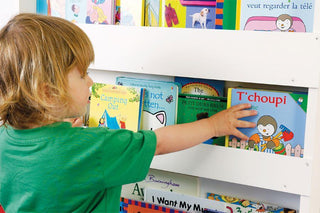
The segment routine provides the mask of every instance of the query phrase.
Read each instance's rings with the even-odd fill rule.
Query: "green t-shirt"
[[[156,149],[156,137],[154,131],[144,131],[134,132],[127,130],[111,130],[104,128],[84,128],[80,127],[72,128],[70,123],[62,122],[38,128],[25,130],[15,130],[11,128],[0,127],[0,202],[7,213],[16,212],[119,212],[121,185],[143,180],[147,174]]]

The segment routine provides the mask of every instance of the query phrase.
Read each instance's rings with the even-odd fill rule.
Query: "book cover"
[[[74,23],[85,23],[87,11],[87,0],[66,0],[66,19]]]
[[[48,4],[48,15],[54,16],[62,18],[65,18],[66,12],[65,5],[66,7],[66,0],[47,0]]]
[[[181,89],[181,93],[188,94],[200,95],[211,96],[224,96],[225,83],[224,81],[205,79],[194,78],[182,77],[175,77],[174,81],[181,84],[182,88]]]
[[[106,84],[98,83],[94,83],[92,87],[92,93],[90,103],[89,126],[92,127],[107,127],[111,129],[128,129],[134,131],[138,131],[140,127],[141,109],[142,111],[144,92],[144,88],[134,87],[129,87],[117,85]]]
[[[221,195],[213,193],[207,193],[207,197],[208,199],[226,203],[226,208],[225,210],[229,212],[244,212],[242,213],[249,212],[261,212],[276,213],[280,213],[289,212],[289,209],[277,206],[277,205],[270,204],[263,202],[256,202],[246,199],[239,198],[223,195]],[[290,210],[290,212],[294,213],[296,211],[294,210]]]
[[[166,207],[161,206],[149,203],[121,197],[120,200],[120,213],[157,213],[161,212],[180,213],[185,213],[187,212],[183,211]]]
[[[120,15],[120,25],[133,26],[144,26],[144,24],[145,0],[120,0],[120,6],[121,10]]]
[[[182,194],[173,192],[169,192],[156,189],[148,188],[146,188],[145,199],[146,203],[147,202],[153,203],[157,205],[162,205],[171,208],[173,208],[181,210],[188,212],[203,212],[205,208],[206,209],[209,209],[217,211],[225,211],[226,209],[226,203],[199,197]]]
[[[43,0],[37,0],[36,3],[36,12],[37,14],[48,15],[48,2]]]
[[[226,146],[269,153],[299,157],[303,157],[304,142],[306,119],[306,113],[308,97],[307,93],[300,93],[280,91],[274,91],[251,89],[233,88],[229,88],[228,95],[228,107],[242,103],[250,103],[253,109],[258,111],[258,115],[244,118],[243,120],[251,121],[257,123],[256,128],[243,128],[238,129],[250,138],[248,141],[239,140],[232,136],[226,136]]]
[[[286,32],[313,32],[314,6],[314,0],[307,0],[303,1],[297,0],[258,0],[238,0],[237,9],[237,14],[236,29],[245,30],[263,31]]]
[[[177,123],[179,124],[192,122],[198,120],[209,117],[227,108],[227,98],[223,97],[207,96],[199,95],[179,94],[178,105],[178,116]],[[218,145],[225,146],[225,137],[216,137],[208,140],[203,143],[207,144]]]
[[[114,24],[115,22],[115,0],[87,0],[87,13],[85,23],[90,24]]]
[[[145,95],[143,109],[142,118],[141,129],[146,130],[154,130],[161,127],[176,124],[177,115],[177,111],[179,87],[176,83],[172,82],[152,80],[143,79],[135,78],[121,77],[117,77],[116,84],[120,85],[129,86],[134,86],[141,87],[145,88]]]
[[[145,13],[144,18],[145,16],[144,22],[144,26],[157,27],[161,26],[162,25],[161,18],[162,18],[161,14],[162,10],[161,9],[162,4],[162,0],[145,0]]]
[[[236,4],[235,0],[228,1],[220,0],[165,0],[163,8],[163,26],[168,27],[192,28],[207,29],[234,29],[235,25]]]
[[[128,184],[122,186],[121,196],[127,198],[137,200],[144,200],[144,194],[146,188],[152,188],[167,191],[190,195],[193,196],[198,196],[199,186],[199,178],[187,175],[158,170],[150,169],[146,178],[142,181],[136,183]]]
[[[120,5],[120,0],[116,0],[115,7],[115,24],[118,25],[120,24],[120,10],[121,12],[120,8],[121,4]]]

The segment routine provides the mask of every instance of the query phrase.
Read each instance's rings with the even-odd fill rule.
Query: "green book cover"
[[[209,117],[227,108],[227,97],[205,96],[195,95],[183,94],[179,94],[178,105],[178,114],[177,123],[179,124],[192,122],[198,120]],[[208,140],[203,143],[207,144],[218,145],[225,146],[225,137],[218,137],[214,138]]]

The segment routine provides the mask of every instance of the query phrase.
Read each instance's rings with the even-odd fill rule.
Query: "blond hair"
[[[19,129],[23,129],[28,128],[32,125],[42,125],[49,121],[60,121],[66,114],[70,105],[71,98],[68,94],[68,89],[67,74],[72,68],[76,67],[80,70],[81,75],[85,76],[89,65],[94,59],[94,53],[92,45],[88,37],[79,27],[68,21],[60,18],[33,14],[19,14],[11,19],[0,31],[0,125],[4,125],[8,124],[13,127]]]

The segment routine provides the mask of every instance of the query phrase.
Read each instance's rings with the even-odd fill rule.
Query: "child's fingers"
[[[236,129],[232,135],[243,140],[247,140],[246,141],[250,138],[238,130]]]
[[[243,104],[238,104],[233,106],[229,108],[231,111],[238,111],[251,108],[251,104],[247,103],[241,103]]]
[[[245,121],[241,120],[238,120],[236,124],[236,127],[241,128],[252,128],[256,127],[256,123],[252,122]]]
[[[246,117],[253,116],[257,115],[257,111],[255,110],[242,110],[237,112],[236,113],[236,118],[241,118]]]

